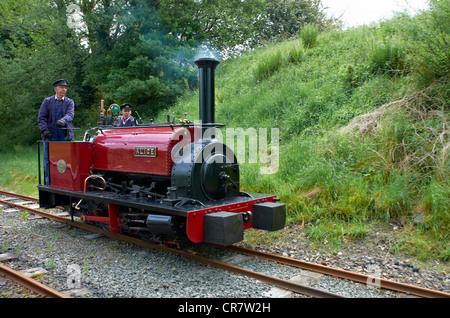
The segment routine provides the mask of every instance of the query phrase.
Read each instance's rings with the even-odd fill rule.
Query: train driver
[[[41,132],[41,136],[44,142],[44,174],[45,184],[49,184],[48,163],[48,141],[73,141],[74,135],[72,121],[74,117],[74,101],[66,96],[65,97],[68,85],[67,81],[63,79],[59,79],[53,83],[55,95],[45,98],[42,103],[38,113],[38,125]]]

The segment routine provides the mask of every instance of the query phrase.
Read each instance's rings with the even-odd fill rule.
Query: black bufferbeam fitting
[[[199,69],[199,118],[202,123],[215,123],[215,88],[214,71],[216,67],[220,62],[213,58],[201,58],[195,61],[195,63]]]

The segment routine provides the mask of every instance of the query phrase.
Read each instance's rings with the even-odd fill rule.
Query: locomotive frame
[[[243,193],[239,187],[239,166],[232,150],[215,139],[202,137],[205,129],[223,126],[214,122],[214,70],[219,61],[206,57],[195,62],[199,68],[200,91],[199,112],[201,124],[151,124],[129,127],[99,126],[97,135],[93,138],[86,133],[83,141],[48,142],[48,169],[50,177],[50,184],[41,184],[41,164],[38,160],[40,207],[64,206],[72,217],[77,216],[82,220],[107,228],[114,234],[122,233],[141,236],[151,241],[176,242],[185,238],[195,243],[204,242],[226,246],[241,241],[245,229],[254,228],[270,231],[280,230],[285,226],[286,208],[275,195]],[[184,147],[179,147],[182,137],[189,134],[189,139],[184,141]],[[173,156],[175,152],[180,160],[174,163]],[[41,150],[38,145],[39,159]]]

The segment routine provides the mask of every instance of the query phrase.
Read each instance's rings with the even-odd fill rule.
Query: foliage
[[[283,22],[283,29],[290,28],[295,33],[308,20],[325,27],[325,17],[321,12],[318,0],[273,1],[269,0],[206,0],[202,1],[192,0],[175,1],[171,0],[5,0],[0,3],[0,78],[4,84],[0,89],[0,101],[2,106],[0,150],[13,140],[23,144],[32,144],[41,137],[36,122],[38,110],[44,98],[54,93],[51,85],[57,78],[65,78],[69,83],[68,96],[75,101],[75,127],[83,127],[98,120],[98,107],[103,97],[107,108],[111,103],[132,103],[145,121],[153,117],[163,108],[173,104],[184,92],[197,86],[197,72],[193,61],[201,44],[205,44],[210,48],[220,51],[223,57],[229,57],[259,46],[265,41],[284,36],[276,23]],[[297,18],[284,21],[284,14]]]
[[[376,74],[389,74],[391,77],[405,70],[405,60],[404,62],[405,55],[403,51],[399,48],[389,42],[386,43],[378,44],[372,50],[370,58],[369,56],[370,62],[369,68],[371,73]]]
[[[315,24],[307,24],[301,29],[300,33],[301,37],[303,43],[306,48],[310,48],[316,45],[317,43],[317,39],[319,32],[318,26]]]
[[[179,55],[185,50],[185,45],[168,32],[166,34],[158,14],[158,1],[137,1],[125,2],[98,1],[98,6],[82,6],[88,30],[87,40],[92,53],[84,65],[88,71],[85,80],[97,88],[108,105],[112,103],[131,103],[144,113],[155,114],[161,106],[170,103],[188,87],[193,85],[195,77],[188,62],[191,57],[187,54]],[[102,24],[94,23],[101,17]]]
[[[0,32],[3,39],[0,49],[0,79],[3,84],[0,88],[0,99],[2,110],[0,121],[1,132],[0,149],[4,149],[12,141],[19,143],[28,144],[34,143],[39,137],[39,131],[37,125],[37,113],[43,98],[53,94],[52,84],[55,79],[66,78],[71,86],[71,96],[78,105],[88,88],[82,85],[78,76],[82,73],[80,65],[84,57],[82,52],[72,54],[78,50],[79,44],[72,38],[70,29],[60,27],[65,23],[65,17],[51,14],[51,9],[45,1],[41,0],[25,1],[15,1],[5,0],[0,7],[0,14],[2,21]],[[68,55],[72,56],[71,60],[67,60]]]
[[[195,45],[199,43],[207,43],[212,46],[215,50],[223,52],[233,55],[237,46],[241,46],[240,50],[255,46],[260,40],[259,32],[265,21],[260,17],[265,8],[265,0],[231,0],[227,1],[215,0],[195,1],[197,0],[160,0],[159,6],[163,23],[166,26],[167,32],[173,32],[174,37],[180,39],[186,43],[191,43]]]
[[[265,30],[263,30],[266,38],[271,39],[281,36],[284,38],[291,38],[297,36],[301,31],[305,25],[320,24],[322,30],[329,22],[325,16],[325,13],[320,10],[321,5],[321,1],[313,0],[268,0],[268,15],[266,25],[270,26]]]
[[[450,15],[450,2],[445,0],[430,0],[429,2],[431,9],[426,13],[421,15],[414,21],[409,21],[403,26],[414,41],[409,50],[415,65],[415,71],[419,74],[422,85],[426,86],[430,84],[434,81],[450,73],[450,22],[448,18]]]
[[[301,41],[297,40],[288,41],[282,42],[277,45],[270,46],[270,48],[262,50],[260,52],[258,60],[253,70],[253,75],[256,81],[260,81],[264,79],[268,78],[273,75],[276,71],[287,66],[292,63],[299,63],[304,55],[304,51],[303,46]]]
[[[192,0],[160,0],[160,9],[163,22],[167,25],[171,32],[175,32],[175,37],[179,38],[186,42],[208,42],[211,47],[227,56],[234,56],[243,51],[260,46],[266,42],[281,38],[292,38],[296,37],[305,24],[314,23],[324,29],[332,25],[334,21],[328,20],[322,9],[320,0],[231,0],[227,1],[217,0],[206,0],[202,1]]]

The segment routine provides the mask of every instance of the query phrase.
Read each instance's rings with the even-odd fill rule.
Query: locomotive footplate
[[[284,204],[279,203],[275,195],[241,193],[241,195],[226,199],[210,201],[206,204],[199,201],[187,198],[170,199],[170,198],[153,198],[138,197],[128,194],[120,194],[104,191],[75,192],[58,189],[49,186],[38,185],[39,192],[40,206],[46,208],[58,206],[72,207],[81,202],[94,202],[108,207],[110,211],[108,223],[112,232],[117,234],[120,230],[121,222],[119,215],[115,216],[116,212],[123,208],[131,209],[135,212],[141,212],[145,215],[149,214],[181,217],[186,219],[186,233],[189,240],[195,243],[207,241],[215,244],[228,245],[241,240],[239,231],[235,225],[229,227],[235,230],[233,235],[222,228],[223,237],[218,237],[217,231],[213,229],[221,224],[225,227],[229,226],[231,219],[239,220],[242,229],[254,227],[260,229],[271,231],[282,229],[285,225],[286,213],[286,208]],[[239,218],[233,217],[232,213],[243,215]],[[112,207],[114,215],[110,215]],[[170,223],[166,219],[164,223]],[[74,213],[73,208],[70,213]],[[206,218],[204,216],[212,214]]]

